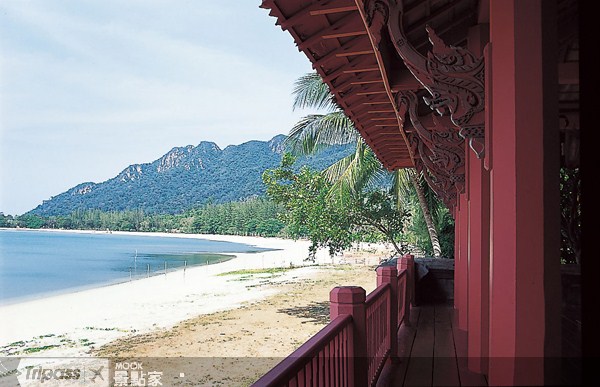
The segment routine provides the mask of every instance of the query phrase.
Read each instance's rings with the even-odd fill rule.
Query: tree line
[[[162,214],[148,213],[141,209],[121,211],[77,210],[68,215],[48,216],[42,216],[30,213],[18,216],[5,215],[0,212],[0,227],[12,228],[51,229],[63,229],[70,230],[79,229],[121,231],[191,233],[266,236],[286,236],[283,223],[279,218],[281,210],[280,206],[263,197],[258,197],[242,201],[220,204],[209,203],[186,211],[180,214]]]

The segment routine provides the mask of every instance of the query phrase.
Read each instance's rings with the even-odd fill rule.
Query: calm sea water
[[[119,235],[105,233],[85,234],[21,230],[0,230],[0,304],[4,304],[88,287],[92,287],[164,273],[166,263],[168,272],[185,266],[202,265],[221,262],[234,257],[228,253],[267,251],[261,248],[244,244],[196,239],[159,237],[155,236]]]

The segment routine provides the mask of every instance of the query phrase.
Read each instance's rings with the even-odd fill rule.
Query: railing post
[[[348,382],[348,387],[358,387],[368,385],[368,368],[366,344],[366,308],[365,304],[366,294],[365,290],[361,287],[353,286],[340,286],[332,289],[330,293],[330,317],[332,321],[338,316],[347,314],[352,316],[352,334],[349,345],[351,349],[349,365],[350,366]]]
[[[388,282],[391,290],[390,295],[390,306],[388,310],[389,313],[388,318],[389,326],[388,324],[390,343],[390,361],[395,362],[398,357],[397,333],[398,329],[398,277],[397,279],[398,273],[396,267],[390,266],[377,267],[377,287]]]
[[[406,277],[406,287],[407,291],[404,299],[405,305],[405,313],[404,320],[406,325],[410,327],[410,308],[411,304],[414,304],[415,285],[414,266],[414,256],[410,254],[406,254],[400,258],[397,262],[398,271],[403,270],[407,270]]]

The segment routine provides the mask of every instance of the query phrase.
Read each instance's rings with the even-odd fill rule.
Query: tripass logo
[[[70,385],[85,386],[109,386],[109,360],[100,358],[21,358],[18,365],[16,377],[21,386],[66,386]]]
[[[72,368],[42,368],[42,366],[38,366],[37,368],[31,368],[27,369],[26,376],[26,380],[38,380],[42,383],[49,380],[79,380],[83,374],[79,368],[70,369]]]

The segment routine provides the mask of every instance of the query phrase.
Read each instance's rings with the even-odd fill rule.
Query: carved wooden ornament
[[[402,26],[403,5],[401,0],[367,0],[364,4],[366,18],[369,28],[377,43],[380,43],[382,29],[386,28],[398,54],[408,69],[429,93],[431,97],[424,97],[425,103],[442,116],[449,115],[452,123],[458,130],[459,135],[468,140],[471,148],[479,158],[484,157],[484,147],[484,71],[485,65],[483,57],[476,57],[467,49],[446,45],[430,26],[425,27],[433,48],[423,57],[408,41]]]

